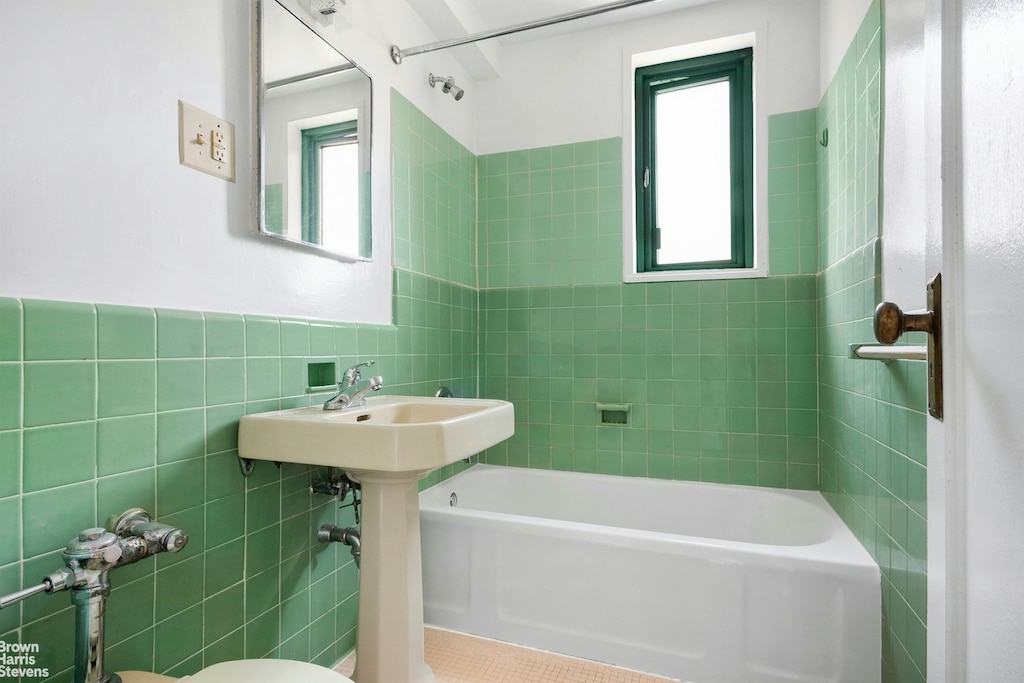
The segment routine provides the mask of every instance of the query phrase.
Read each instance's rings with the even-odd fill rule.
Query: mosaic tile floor
[[[427,628],[425,632],[425,659],[437,678],[438,683],[674,683],[669,679],[640,673],[603,664],[545,652],[439,629]],[[351,676],[355,658],[353,654],[337,668],[342,674]]]

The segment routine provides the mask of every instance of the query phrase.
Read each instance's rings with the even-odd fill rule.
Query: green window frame
[[[301,165],[302,169],[301,188],[302,240],[315,244],[322,244],[321,208],[321,152],[323,148],[343,144],[357,144],[357,120],[352,120],[301,130]]]
[[[636,246],[637,272],[656,272],[754,268],[753,76],[753,48],[741,50],[637,68],[635,72],[636,148]],[[656,224],[658,185],[657,135],[658,131],[656,99],[660,94],[724,81],[729,83],[729,155],[731,238],[731,257],[727,260],[680,262],[660,262],[658,256],[661,240],[661,228]]]

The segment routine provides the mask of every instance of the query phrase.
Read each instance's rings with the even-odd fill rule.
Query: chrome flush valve
[[[85,529],[68,542],[61,555],[66,566],[44,577],[40,584],[7,596],[0,596],[0,610],[41,592],[53,593],[71,589],[71,600],[76,612],[75,659],[74,683],[121,683],[120,676],[106,672],[104,666],[104,627],[105,601],[110,592],[109,574],[111,570],[137,561],[160,552],[176,552],[187,544],[188,537],[184,531],[152,520],[147,512],[140,508],[132,508],[110,520],[108,529],[94,527]]]
[[[101,591],[105,595],[109,593],[109,584],[105,583],[106,574],[112,568],[116,566],[123,553],[117,536],[100,527],[84,529],[77,537],[70,539],[61,554],[66,566],[47,576],[43,581],[50,586],[46,592],[56,592],[74,588],[91,587],[90,595]]]

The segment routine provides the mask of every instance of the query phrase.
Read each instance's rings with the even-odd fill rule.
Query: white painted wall
[[[818,0],[724,0],[720,2],[613,25],[510,44],[502,48],[501,79],[480,82],[478,153],[482,154],[620,136],[630,137],[631,122],[624,120],[624,99],[632,96],[624,87],[624,61],[629,55],[749,33],[758,33],[757,78],[764,80],[756,107],[766,115],[816,107],[821,97],[817,91],[818,47]]]
[[[927,572],[927,673],[934,681],[967,680],[962,660],[966,630],[963,620],[964,570],[966,541],[963,514],[966,509],[964,457],[973,457],[974,449],[966,449],[965,379],[963,287],[962,221],[961,97],[960,68],[961,34],[958,0],[925,0],[922,25],[925,92],[924,111],[925,238],[927,271],[943,270],[943,308],[944,420],[927,419]]]
[[[821,47],[819,74],[819,98],[824,94],[832,80],[870,5],[873,0],[820,0],[820,21],[818,29],[820,35]]]
[[[924,24],[925,0],[901,0],[886,4],[884,14],[884,56],[885,84],[883,116],[882,269],[883,298],[898,303],[904,310],[923,309],[926,303],[925,283],[934,273],[926,273],[926,138],[926,62],[924,48]]]
[[[430,68],[462,75],[451,56],[439,55],[414,67],[392,65],[387,51],[391,43],[417,44],[434,38],[402,0],[355,4],[352,29],[332,33],[332,41],[374,75],[374,262],[363,264],[345,263],[252,234],[250,227],[251,166],[249,57],[250,13],[248,0],[144,0],[59,0],[50,3],[4,2],[0,8],[0,295],[20,297],[297,316],[338,320],[389,322],[391,317],[390,88],[395,87],[467,146],[474,146],[475,102],[469,95],[459,104],[429,88],[425,79]],[[177,147],[177,103],[178,98],[235,123],[237,182],[232,184],[179,165]]]

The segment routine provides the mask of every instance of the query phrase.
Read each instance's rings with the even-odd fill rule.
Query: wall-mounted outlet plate
[[[234,125],[199,109],[179,99],[179,160],[181,164],[227,180],[231,182],[235,182],[235,136]]]

